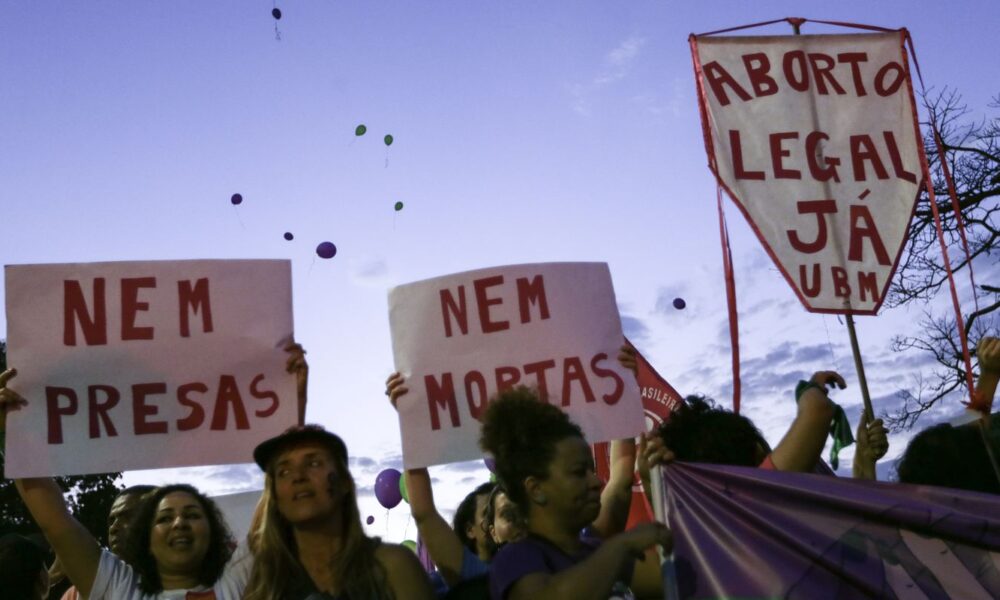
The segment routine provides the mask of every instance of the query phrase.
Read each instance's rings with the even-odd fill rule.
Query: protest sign
[[[637,366],[637,378],[645,419],[645,431],[655,431],[683,402],[683,398],[652,366],[641,353],[636,352]],[[654,517],[646,500],[639,475],[636,471],[633,476],[632,498],[626,528],[629,529],[638,524],[652,521]],[[610,443],[600,442],[593,445],[593,449],[597,474],[605,482],[609,481],[611,468]]]
[[[12,477],[78,474],[176,466],[249,462],[254,444],[298,422],[295,378],[284,370],[288,354],[282,349],[292,336],[290,262],[274,260],[124,262],[6,266],[5,272],[9,364],[19,370],[10,387],[26,398],[30,405],[12,414],[8,423],[6,475]]]
[[[875,314],[883,300],[905,242],[923,176],[919,148],[920,140],[902,32],[869,34],[738,37],[712,36],[691,37],[709,165],[724,189],[741,210],[765,248],[808,311],[832,313]]]
[[[567,412],[591,442],[635,436],[643,429],[642,409],[634,376],[618,364],[616,357],[624,340],[608,266],[602,263],[554,263],[510,266],[466,272],[398,286],[388,293],[395,368],[405,376],[410,391],[398,401],[405,468],[415,468],[482,457],[478,444],[480,420],[489,400],[500,390],[517,385],[535,386],[548,401]]]
[[[740,467],[675,463],[664,468],[665,490],[663,506],[674,534],[673,560],[665,563],[664,582],[677,588],[665,590],[666,598],[780,598],[812,600],[851,598],[936,598],[990,599],[1000,597],[1000,501],[995,495],[928,486],[896,484]]]

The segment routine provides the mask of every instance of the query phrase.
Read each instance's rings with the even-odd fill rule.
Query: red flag
[[[679,393],[658,373],[637,350],[637,378],[641,393],[647,431],[653,430],[669,418],[670,414],[682,404],[683,400]],[[627,524],[627,528],[653,520],[652,512],[645,498],[637,472],[633,484],[633,496]],[[606,482],[610,475],[610,443],[602,442],[593,445],[597,475]]]

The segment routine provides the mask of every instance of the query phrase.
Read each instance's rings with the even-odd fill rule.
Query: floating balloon
[[[397,201],[394,206],[394,210],[397,212],[402,210],[404,206],[404,203],[400,201]]]
[[[394,139],[392,135],[385,135],[384,138],[384,142],[386,146],[391,146],[393,142],[393,138]]]
[[[360,124],[356,127],[355,131],[355,135],[358,136],[362,136],[366,133],[367,129],[365,125],[364,124]]]
[[[375,520],[373,516],[369,515],[366,520],[366,522],[368,525],[372,525],[373,524]]]
[[[275,20],[280,20],[282,16],[282,14],[281,10],[277,8],[273,8],[271,12],[272,16]]]
[[[405,477],[401,477],[399,481],[399,489],[402,500],[409,504],[408,491],[406,483]]]
[[[484,461],[485,465],[491,473],[494,473],[496,465],[494,457],[486,456],[488,457],[484,457]]]
[[[379,503],[385,508],[390,509],[395,507],[401,502],[402,498],[400,491],[400,482],[401,474],[398,470],[390,468],[382,471],[378,475],[374,487],[375,495]]]
[[[673,304],[674,308],[678,310],[682,310],[686,307],[686,303],[684,299],[678,297],[673,300]]]
[[[316,251],[318,256],[324,259],[328,259],[332,258],[336,255],[337,251],[336,247],[333,243],[328,241],[324,241],[317,246]]]
[[[231,203],[234,205],[238,205],[242,203],[243,199],[242,195],[240,193],[236,193],[231,196]]]
[[[285,232],[283,236],[285,240],[290,241],[294,240],[294,235],[290,232]]]
[[[415,541],[411,540],[405,540],[400,544],[408,548],[415,553],[417,553],[417,545]]]

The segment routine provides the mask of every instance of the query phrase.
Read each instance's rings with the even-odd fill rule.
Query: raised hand
[[[397,402],[399,398],[407,393],[408,389],[405,384],[405,379],[401,373],[395,372],[389,376],[386,382],[386,388],[385,393],[389,398],[392,406],[398,410],[397,406]]]

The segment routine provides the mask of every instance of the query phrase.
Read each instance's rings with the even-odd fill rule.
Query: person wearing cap
[[[342,439],[318,425],[295,426],[261,444],[254,450],[254,460],[265,473],[262,522],[256,533],[256,553],[251,577],[244,596],[248,600],[379,600],[383,599],[420,600],[434,598],[429,581],[414,553],[403,546],[385,543],[365,535],[357,502],[355,483],[348,468],[348,452]]]

